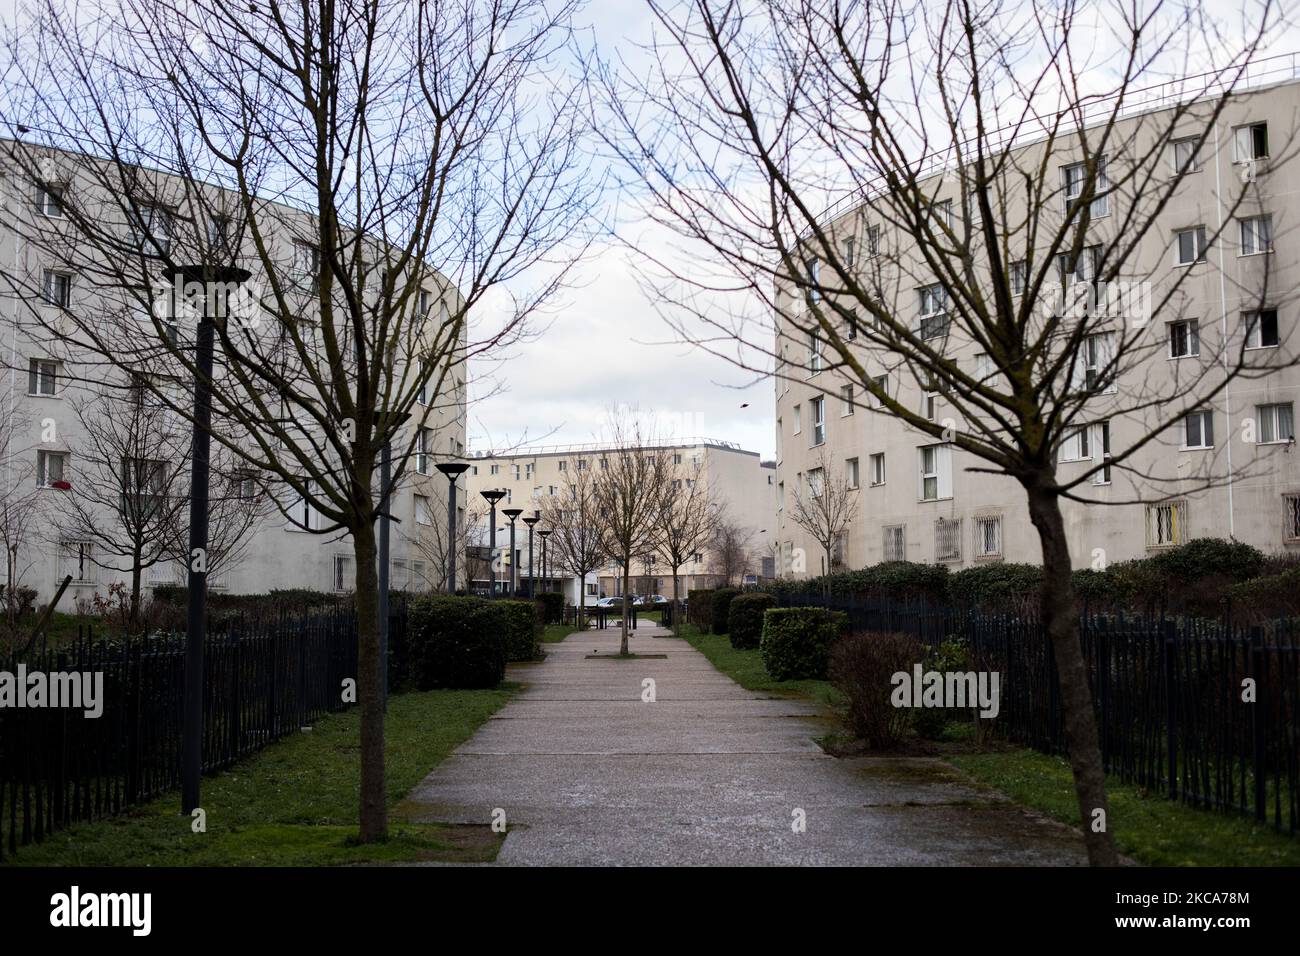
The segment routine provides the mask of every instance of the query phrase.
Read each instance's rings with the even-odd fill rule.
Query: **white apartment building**
[[[668,456],[680,482],[704,482],[708,494],[721,505],[728,521],[737,529],[741,553],[728,562],[713,549],[704,546],[679,571],[682,597],[692,588],[714,587],[722,581],[727,563],[731,565],[735,582],[775,576],[775,464],[730,442],[700,438],[657,444]],[[501,555],[497,580],[498,591],[508,587],[511,562],[508,523],[502,516],[503,508],[522,508],[523,514],[517,523],[514,561],[521,583],[528,580],[527,528],[521,518],[537,513],[544,498],[568,495],[569,475],[588,468],[598,477],[615,451],[610,446],[593,443],[545,447],[506,455],[483,452],[471,453],[468,477],[473,543],[485,549],[489,542],[487,503],[480,493],[498,488],[506,493],[497,506],[497,547]],[[567,602],[576,603],[581,588],[587,601],[622,594],[622,572],[614,563],[583,581],[560,574],[548,574],[548,584],[565,593]],[[651,555],[631,567],[631,588],[640,595],[672,595],[672,570]],[[492,585],[486,562],[479,562],[472,586],[487,591]],[[542,573],[541,538],[535,536],[533,560],[538,578]]]
[[[1211,376],[1225,349],[1296,351],[1300,255],[1300,164],[1281,160],[1295,153],[1300,87],[1291,71],[1279,81],[1234,93],[1212,129],[1199,106],[1189,110],[1168,144],[1145,155],[1152,176],[1162,183],[1184,174],[1174,194],[1136,250],[1133,269],[1159,292],[1176,274],[1185,280],[1173,303],[1150,320],[1151,352],[1104,394],[1090,398],[1081,423],[1058,450],[1057,474],[1068,476],[1105,463],[1113,448],[1140,433],[1153,412],[1119,414],[1115,404],[1137,380],[1155,392],[1193,370]],[[790,518],[794,496],[816,493],[829,476],[843,475],[859,506],[839,549],[843,568],[862,568],[888,559],[943,564],[956,570],[989,561],[1040,563],[1042,550],[1019,483],[1009,477],[972,471],[989,463],[875,408],[853,379],[822,360],[819,343],[781,319],[776,348],[799,370],[776,384],[778,531],[784,576],[805,577],[820,574],[822,548]],[[1293,366],[1258,377],[1239,377],[1208,406],[1197,409],[1131,459],[1136,471],[1169,476],[1156,484],[1103,466],[1081,491],[1090,502],[1062,501],[1072,560],[1077,568],[1135,558],[1200,537],[1234,538],[1269,553],[1300,550],[1300,454],[1293,437],[1300,370]],[[926,284],[926,267],[907,260],[908,234],[883,221],[868,201],[832,214],[827,228],[844,243],[856,243],[856,268],[894,270],[879,281],[897,288],[898,313],[919,328],[946,335],[949,326],[942,286]],[[937,423],[955,414],[940,388],[919,380],[897,357],[861,348],[865,374],[884,385],[891,397]],[[1073,269],[1062,263],[1062,284],[1088,280],[1091,244],[1114,242],[1127,223],[1120,198],[1094,201],[1087,243]],[[976,343],[954,331],[943,347],[981,380],[1000,375]],[[1167,101],[1118,121],[1137,144],[1169,114]],[[960,215],[960,199],[937,168],[929,182],[943,215]],[[1104,332],[1089,339],[1078,369],[1088,375],[1105,362],[1109,343]],[[1075,173],[1067,152],[1057,143],[1044,175],[1060,178],[1066,198]],[[1022,296],[1023,263],[1033,252],[1012,246],[1012,294]],[[1031,169],[1046,149],[1041,142],[1015,146]],[[780,316],[794,315],[799,305],[788,290],[778,290]],[[1244,182],[1250,185],[1236,209],[1229,206]],[[1109,157],[1116,174],[1130,155]],[[1209,474],[1226,476],[1212,487],[1203,487]],[[1219,241],[1207,245],[1206,236],[1223,226]]]
[[[104,287],[103,279],[51,254],[49,244],[32,241],[45,230],[67,228],[66,205],[79,190],[96,190],[95,178],[82,175],[92,158],[51,152],[45,157],[57,170],[62,184],[56,192],[38,188],[15,163],[0,169],[0,273],[0,330],[8,373],[0,382],[5,433],[3,473],[5,532],[9,537],[9,580],[37,591],[37,605],[47,603],[66,574],[73,579],[58,608],[68,611],[118,582],[130,584],[132,562],[68,528],[89,483],[88,460],[104,455],[85,409],[120,424],[149,400],[116,369],[50,334],[63,311],[121,310],[123,298]],[[346,592],[354,588],[355,566],[350,538],[342,533],[321,534],[322,520],[304,500],[261,476],[241,471],[233,477],[212,474],[212,497],[247,497],[257,514],[238,556],[210,573],[208,587],[239,594],[288,588]],[[426,400],[414,407],[405,435],[417,428],[416,453],[393,506],[390,582],[397,589],[425,590],[443,585],[441,535],[446,516],[446,479],[434,469],[438,460],[463,456],[465,432],[464,372],[455,370],[450,387],[433,408]],[[143,447],[122,466],[128,491],[163,497],[162,486],[188,493],[188,474],[165,480],[176,468],[187,470],[190,425],[180,416],[155,409],[155,448]],[[149,222],[122,226],[124,236],[142,228],[173,251],[174,262],[203,261],[187,247],[195,233],[221,236],[228,223],[217,216],[197,225],[182,199],[164,200],[153,197],[184,197],[184,183],[163,174],[140,170],[150,192]],[[319,256],[313,218],[284,204],[266,203],[258,221],[278,250],[309,277]],[[460,307],[458,292],[432,269],[417,307],[426,315]],[[184,564],[170,557],[143,570],[142,585],[184,584]],[[175,379],[161,358],[156,368],[142,361],[139,374],[153,376],[181,396],[192,394],[192,382]],[[207,208],[239,207],[232,194],[190,182],[187,187],[205,196]],[[256,272],[256,256],[234,253],[229,260],[255,270],[247,286],[265,291],[267,282]],[[140,339],[128,343],[133,350],[155,334],[147,315],[141,315]],[[184,342],[188,329],[183,319],[168,324],[172,340]],[[303,292],[304,328],[309,328],[315,292]],[[320,422],[298,421],[307,441],[323,427]],[[180,510],[182,526],[188,526],[188,505]],[[158,260],[145,268],[163,273]],[[15,144],[8,143],[0,155],[9,156]]]

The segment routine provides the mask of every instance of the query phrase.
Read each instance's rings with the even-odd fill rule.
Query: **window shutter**
[[[936,448],[936,465],[938,473],[938,495],[940,499],[951,498],[953,494],[952,477],[952,445],[941,445]]]

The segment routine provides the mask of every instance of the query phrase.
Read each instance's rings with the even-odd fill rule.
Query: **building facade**
[[[97,508],[89,489],[110,479],[121,456],[122,495],[147,501],[150,512],[171,508],[177,495],[188,495],[189,424],[133,379],[146,375],[184,403],[193,381],[177,374],[161,351],[151,360],[143,344],[157,337],[147,313],[139,315],[139,337],[125,335],[123,347],[141,356],[132,375],[57,335],[62,315],[105,316],[105,328],[127,328],[122,311],[132,307],[87,266],[95,257],[83,249],[60,254],[40,237],[69,228],[68,211],[77,200],[111,210],[123,205],[104,195],[102,177],[86,171],[100,160],[52,151],[42,160],[57,172],[57,190],[33,184],[25,163],[10,162],[3,170],[3,216],[0,220],[0,327],[9,374],[0,382],[4,405],[3,531],[9,553],[7,583],[36,590],[36,604],[48,603],[65,575],[73,578],[57,607],[71,611],[119,583],[130,586],[137,560],[108,543],[119,508]],[[303,499],[267,475],[255,473],[214,442],[213,506],[243,509],[250,528],[209,577],[210,589],[255,594],[285,588],[346,592],[354,588],[355,565],[350,537],[342,532],[322,533],[323,521]],[[445,501],[446,479],[434,469],[438,460],[463,456],[465,432],[464,372],[456,369],[436,403],[417,402],[399,445],[409,435],[416,450],[394,504],[390,578],[393,588],[423,590],[443,585],[445,505],[436,523],[429,501]],[[239,208],[235,195],[141,170],[150,198],[148,222],[122,223],[124,238],[147,233],[178,261],[204,261],[194,233],[212,239],[230,224],[214,214],[203,224],[182,197],[202,193],[204,209]],[[306,290],[320,256],[313,218],[295,209],[269,202],[260,220],[288,275],[301,266],[304,330],[315,328],[310,316],[319,305]],[[162,547],[145,533],[145,567],[138,570],[144,589],[185,582],[184,547]],[[430,269],[418,306],[427,312],[461,307],[456,290]],[[302,438],[328,449],[322,429],[329,426],[299,413]],[[255,268],[256,256],[234,254],[228,259],[255,269],[246,286],[266,295],[269,282]],[[168,337],[182,349],[194,326],[169,312]],[[188,525],[188,506],[175,508],[179,544]],[[146,275],[164,269],[160,258],[142,266]],[[13,157],[21,147],[8,143],[3,154]]]
[[[1300,550],[1300,455],[1294,443],[1294,418],[1300,372],[1294,365],[1232,380],[1217,395],[1135,454],[1122,474],[1105,466],[1110,454],[1158,424],[1162,389],[1172,396],[1190,373],[1213,379],[1225,353],[1295,355],[1300,254],[1300,164],[1285,161],[1294,151],[1300,84],[1288,75],[1283,81],[1235,93],[1215,121],[1205,120],[1209,105],[1185,110],[1166,142],[1157,131],[1174,114],[1158,106],[1120,120],[1116,127],[1127,148],[1108,159],[1114,181],[1132,164],[1162,183],[1183,177],[1132,256],[1132,273],[1142,279],[1141,294],[1158,303],[1175,275],[1181,281],[1176,295],[1146,321],[1146,354],[1069,421],[1078,423],[1057,452],[1057,474],[1066,477],[1097,468],[1075,500],[1062,501],[1072,562],[1079,568],[1142,557],[1198,537],[1232,538],[1270,553]],[[784,319],[801,308],[792,289],[778,290],[777,352],[799,371],[776,380],[778,535],[783,575],[801,577],[819,574],[821,546],[791,519],[792,502],[842,479],[858,506],[837,550],[841,568],[859,568],[890,559],[945,564],[954,570],[997,561],[1040,563],[1041,549],[1021,485],[1010,477],[973,470],[989,463],[899,420],[820,354],[820,344]],[[828,230],[856,248],[856,269],[878,271],[872,282],[896,288],[900,320],[944,330],[946,355],[984,381],[996,382],[1005,370],[983,366],[989,355],[949,323],[943,290],[908,250],[908,232],[878,215],[870,201],[832,215]],[[954,429],[967,427],[939,387],[922,379],[895,355],[865,346],[855,353],[867,375],[900,403]],[[1090,282],[1088,253],[1133,228],[1119,195],[1094,202],[1085,246],[1075,262],[1061,265],[1063,286]],[[1061,178],[1061,196],[1068,201],[1075,170],[1067,150],[1031,143],[1016,148],[1023,169],[1046,157],[1042,175]],[[962,198],[941,169],[924,182],[959,236]],[[1104,363],[1118,329],[1088,338],[1075,370],[1088,377]],[[1012,295],[1018,300],[1032,249],[1016,245],[1022,237],[1009,241]],[[1124,401],[1135,394],[1151,395],[1150,402]],[[1023,221],[1012,204],[1007,221]]]
[[[734,532],[727,556],[718,545],[702,546],[678,572],[683,598],[689,589],[716,586],[729,577],[734,584],[774,576],[775,463],[762,461],[757,453],[744,450],[733,443],[708,439],[694,439],[659,445],[680,482],[702,482],[709,497],[721,507],[725,522]],[[489,544],[488,507],[481,492],[496,489],[506,492],[497,507],[497,590],[507,590],[510,574],[509,526],[500,512],[506,508],[523,508],[523,517],[540,513],[544,499],[568,496],[571,475],[588,469],[597,481],[616,450],[604,444],[574,444],[503,455],[481,452],[471,454],[468,477],[471,543],[483,549]],[[581,590],[587,602],[622,594],[622,571],[613,563],[583,580],[561,574],[548,574],[547,586],[564,592],[569,603],[577,603]],[[672,594],[672,571],[659,555],[648,555],[630,567],[631,591],[641,596]],[[513,561],[521,581],[528,581],[527,526],[518,521]],[[476,561],[473,588],[487,592],[493,585],[488,563]],[[534,537],[533,561],[536,575],[541,576],[541,538]]]

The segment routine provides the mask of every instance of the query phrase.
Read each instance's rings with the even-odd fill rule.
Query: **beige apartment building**
[[[1099,469],[1078,492],[1087,500],[1062,502],[1072,560],[1078,568],[1140,557],[1200,537],[1233,538],[1269,553],[1300,550],[1300,454],[1293,435],[1300,370],[1293,366],[1233,381],[1208,404],[1191,410],[1132,459],[1132,471],[1105,467],[1111,452],[1149,431],[1163,399],[1190,375],[1219,376],[1226,355],[1295,357],[1300,262],[1300,163],[1288,160],[1296,152],[1300,99],[1293,58],[1285,75],[1234,94],[1210,130],[1207,105],[1193,105],[1166,143],[1155,138],[1170,114],[1167,100],[1127,113],[1116,128],[1126,146],[1104,160],[1114,179],[1128,163],[1142,162],[1159,183],[1184,176],[1132,258],[1138,307],[1114,321],[1145,323],[1147,351],[1079,412],[1056,460],[1059,476]],[[857,501],[857,514],[836,548],[839,567],[858,568],[886,560],[942,563],[956,570],[987,562],[1041,562],[1040,540],[1029,518],[1024,490],[1010,477],[970,471],[989,464],[898,419],[828,362],[818,341],[788,319],[805,306],[787,289],[778,289],[777,352],[791,373],[775,382],[780,575],[798,577],[818,575],[822,550],[790,517],[796,496],[822,493],[841,478]],[[879,284],[897,288],[897,315],[946,337],[945,354],[982,380],[995,382],[1002,372],[948,317],[944,293],[908,248],[908,235],[882,220],[870,200],[832,213],[827,226],[862,271],[885,270]],[[857,353],[868,375],[900,403],[956,430],[966,427],[943,393],[878,346]],[[1060,263],[1064,290],[1092,281],[1089,253],[1132,227],[1121,195],[1094,201],[1086,245],[1075,264]],[[1124,325],[1089,336],[1075,370],[1084,377],[1104,366]],[[954,180],[937,167],[930,179],[938,215],[961,216]],[[1057,142],[1044,173],[1061,179],[1061,197],[1068,200],[1076,171]],[[1012,293],[1023,296],[1024,261],[1034,258],[1018,236],[1009,242]],[[1035,168],[1045,146],[1031,142],[1013,145],[1022,168]],[[1175,275],[1184,283],[1164,309],[1141,316],[1143,302],[1159,302]]]
[[[703,547],[679,570],[681,590],[719,585],[730,569],[734,583],[773,577],[775,567],[776,465],[730,442],[707,439],[691,439],[661,445],[682,482],[703,482],[710,497],[722,506],[727,521],[736,529],[738,545],[729,561],[714,548]],[[544,498],[568,495],[569,475],[589,468],[597,478],[615,452],[610,446],[594,443],[554,446],[505,455],[480,452],[470,454],[468,475],[470,544],[485,550],[489,543],[488,506],[481,493],[495,488],[507,492],[497,505],[498,591],[508,587],[511,563],[508,524],[500,512],[505,508],[522,508],[524,513],[517,523],[514,561],[521,583],[528,580],[527,528],[521,518],[537,513]],[[580,588],[588,601],[623,593],[621,571],[614,563],[583,581],[560,574],[548,574],[548,585],[565,593],[570,604],[577,601]],[[653,555],[645,557],[630,568],[632,591],[642,596],[658,594],[672,596],[672,571]],[[487,561],[473,562],[473,587],[483,591],[493,587]],[[542,570],[541,539],[535,536],[533,561],[539,581]]]
[[[0,382],[4,403],[3,527],[10,549],[7,581],[36,590],[38,605],[49,601],[65,574],[73,578],[58,607],[64,611],[131,579],[131,561],[84,532],[86,520],[72,521],[88,491],[91,459],[105,456],[85,410],[122,431],[150,400],[145,390],[130,388],[120,371],[50,334],[52,324],[69,311],[122,319],[126,297],[104,286],[103,275],[86,275],[84,255],[55,256],[36,236],[68,227],[68,202],[100,203],[109,219],[122,205],[101,194],[101,178],[87,171],[99,159],[51,151],[43,157],[61,182],[57,192],[41,189],[15,164],[0,170],[0,328],[9,372]],[[213,474],[212,497],[246,497],[257,516],[243,545],[209,575],[209,587],[239,594],[288,588],[346,592],[354,588],[355,569],[351,541],[343,532],[322,533],[323,521],[303,498],[263,477],[242,470],[230,484]],[[453,371],[452,387],[433,404],[417,403],[406,432],[417,448],[394,506],[390,579],[393,588],[423,590],[443,584],[447,481],[435,468],[437,461],[463,457],[465,432],[464,371]],[[207,222],[185,201],[186,187],[175,177],[140,169],[140,187],[150,195],[138,222],[121,224],[123,238],[149,236],[171,249],[176,261],[203,261],[203,241],[223,236],[229,222],[213,215]],[[189,428],[183,418],[159,406],[146,408],[152,432],[123,468],[132,494],[158,497],[163,486],[188,493]],[[267,202],[260,216],[288,276],[299,266],[304,290],[319,258],[313,218],[289,206]],[[432,269],[417,307],[426,313],[459,307],[458,292]],[[139,368],[185,401],[193,384],[174,375],[161,348],[156,362],[142,357]],[[184,583],[185,565],[173,557],[152,562],[141,574],[145,587]],[[239,207],[233,194],[190,183],[206,199],[205,210]],[[325,448],[319,420],[295,422],[314,447]],[[194,327],[185,316],[167,323],[172,339],[183,343]],[[141,312],[139,337],[126,344],[137,349],[155,336],[149,316]],[[306,329],[318,304],[311,291],[293,290],[301,296]],[[110,531],[115,518],[110,509],[97,519],[98,531]],[[267,280],[255,272],[246,287],[266,292]],[[252,267],[257,257],[234,254],[232,261]],[[161,260],[144,266],[149,276],[162,270]]]

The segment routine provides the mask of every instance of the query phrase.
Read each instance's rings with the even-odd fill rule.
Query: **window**
[[[1267,123],[1261,122],[1236,127],[1233,131],[1234,151],[1234,161],[1238,163],[1250,162],[1268,157],[1269,149]]]
[[[804,263],[807,274],[807,281],[810,283],[807,295],[809,304],[814,304],[820,301],[819,276],[820,268],[820,264],[818,260],[814,258],[808,258]]]
[[[1199,327],[1197,321],[1190,321],[1168,322],[1169,358],[1195,357],[1199,355]]]
[[[61,308],[68,308],[70,304],[72,278],[70,274],[49,270],[43,271],[42,298],[45,304]]]
[[[895,526],[884,526],[883,531],[883,561],[906,561],[905,525],[897,525]]]
[[[1180,500],[1148,505],[1146,509],[1146,522],[1147,544],[1148,548],[1170,547],[1186,543],[1186,502]]]
[[[1300,494],[1284,494],[1283,499],[1283,539],[1290,542],[1300,541]]]
[[[208,246],[213,250],[226,251],[228,248],[232,233],[230,218],[219,216],[210,216],[207,220],[207,227],[206,231]]]
[[[1085,425],[1072,428],[1062,440],[1059,448],[1058,461],[1067,462],[1090,460],[1092,456],[1089,438],[1089,427]]]
[[[259,496],[259,485],[257,475],[247,471],[236,471],[230,475],[230,495],[237,500],[256,500]]]
[[[1068,213],[1071,206],[1083,193],[1084,184],[1088,177],[1087,163],[1081,162],[1063,167],[1064,211]],[[1108,180],[1106,172],[1106,157],[1097,157],[1096,166],[1096,174],[1093,184],[1093,198],[1090,204],[1090,218],[1098,218],[1108,215]]]
[[[947,330],[947,295],[942,285],[936,284],[918,289],[921,317],[919,332],[922,339],[930,339],[943,336]]]
[[[557,468],[559,472],[567,472],[567,461],[564,459],[559,459],[557,462]]]
[[[1072,259],[1070,253],[1064,253],[1057,256],[1057,264],[1062,286],[1069,288],[1073,283],[1086,282],[1090,283],[1096,279],[1100,269],[1101,257],[1101,246],[1094,245],[1081,248],[1077,258]]]
[[[65,482],[67,469],[68,453],[62,452],[42,451],[37,452],[37,487],[46,488],[54,486],[55,482]]]
[[[843,255],[845,265],[850,267],[854,265],[855,259],[855,237],[849,236],[842,241]]]
[[[872,382],[876,392],[872,397],[872,406],[876,408],[882,408],[885,404],[884,397],[889,396],[889,384],[888,375],[881,375],[873,378]]]
[[[856,489],[860,487],[859,480],[859,460],[857,457],[846,459],[846,480],[848,488],[852,489]]]
[[[1258,444],[1288,443],[1294,439],[1293,414],[1292,402],[1256,406],[1257,440]]]
[[[824,489],[824,471],[820,468],[817,468],[808,470],[807,477],[810,497],[816,499],[822,496]]]
[[[499,464],[493,464],[489,466],[489,472],[490,476],[495,476],[499,474]]]
[[[51,360],[39,359],[31,359],[29,365],[29,383],[28,394],[34,396],[54,396],[58,394],[58,380],[60,369],[59,363]]]
[[[343,554],[336,554],[333,558],[333,590],[339,592],[349,591],[353,588],[356,578],[354,556]]]
[[[961,519],[950,519],[941,517],[935,521],[935,560],[939,562],[961,561]]]
[[[58,578],[71,575],[73,583],[82,584],[94,584],[96,579],[96,568],[93,558],[93,546],[91,542],[67,540],[60,542]]]
[[[1179,175],[1197,171],[1199,167],[1197,153],[1198,137],[1188,137],[1171,142],[1171,157],[1174,174]]]
[[[425,427],[420,427],[417,432],[416,453],[416,472],[421,475],[430,475],[433,440],[432,429]]]
[[[294,243],[294,267],[300,279],[304,280],[304,287],[315,290],[321,269],[320,254],[319,246],[306,242],[298,241]]]
[[[815,374],[823,369],[822,353],[820,347],[819,337],[815,333],[809,334],[808,359],[808,367],[811,373]]]
[[[433,526],[433,517],[428,496],[416,494],[414,497],[416,522],[421,525],[428,526]]]
[[[142,501],[163,497],[166,486],[167,463],[162,461],[142,458],[129,458],[123,458],[122,469],[123,493],[129,496],[133,496]]]
[[[880,226],[873,225],[868,227],[867,232],[867,255],[873,257],[879,254]]]
[[[1200,410],[1189,413],[1184,419],[1184,438],[1183,449],[1212,448],[1214,444],[1212,419],[1212,412],[1208,410]]]
[[[1092,424],[1094,453],[1103,466],[1093,475],[1093,485],[1109,485],[1111,481],[1111,467],[1109,463],[1111,456],[1110,428],[1108,420]]]
[[[800,404],[793,407],[794,423],[793,433],[797,435],[801,433],[801,421],[802,417]]]
[[[1254,312],[1246,313],[1246,348],[1261,348],[1276,347],[1280,344],[1276,309],[1267,309]]]
[[[991,357],[988,353],[980,352],[975,357],[975,375],[978,381],[982,382],[986,382],[995,377],[997,373],[997,368]]]
[[[922,413],[928,420],[935,421],[937,414],[937,408],[939,397],[939,393],[932,391],[923,392]]]
[[[871,485],[876,486],[883,485],[886,479],[885,462],[885,453],[875,453],[870,456],[871,478]]]
[[[422,319],[427,319],[432,307],[432,293],[428,290],[422,289],[418,291],[416,303],[417,315]]]
[[[932,445],[919,448],[920,472],[919,499],[925,501],[952,498],[951,447],[947,445]]]
[[[66,186],[50,184],[44,187],[38,188],[37,195],[37,208],[40,214],[49,218],[63,218],[65,213],[63,202]]]
[[[995,516],[976,516],[974,520],[975,540],[975,557],[980,558],[999,557],[1002,553],[1002,518],[999,514]]]
[[[859,326],[857,310],[852,308],[848,317],[845,321],[845,339],[848,341],[856,341]]]
[[[826,440],[826,429],[824,412],[825,406],[825,397],[817,397],[811,401],[813,433],[813,445],[823,444]]]
[[[1084,343],[1084,353],[1082,367],[1082,385],[1089,392],[1113,393],[1117,390],[1114,348],[1114,333],[1104,332],[1087,336]]]
[[[1202,225],[1186,229],[1180,230],[1176,233],[1177,265],[1189,265],[1206,261],[1206,228]]]
[[[534,471],[534,463],[528,462],[530,463],[525,463],[524,470],[525,478],[530,479],[532,478]]]
[[[1239,255],[1244,256],[1259,254],[1273,251],[1272,242],[1272,215],[1262,215],[1239,219],[1240,243]]]
[[[930,209],[931,216],[938,222],[945,226],[951,228],[952,224],[952,201],[949,199],[934,202],[931,204]]]
[[[1011,262],[1011,290],[1013,295],[1023,295],[1027,284],[1027,261],[1023,259]]]
[[[854,390],[853,385],[849,384],[841,387],[840,391],[842,406],[842,417],[854,414]]]
[[[146,204],[137,204],[134,219],[133,240],[147,255],[166,254],[170,251],[171,224],[169,212],[159,207]]]

